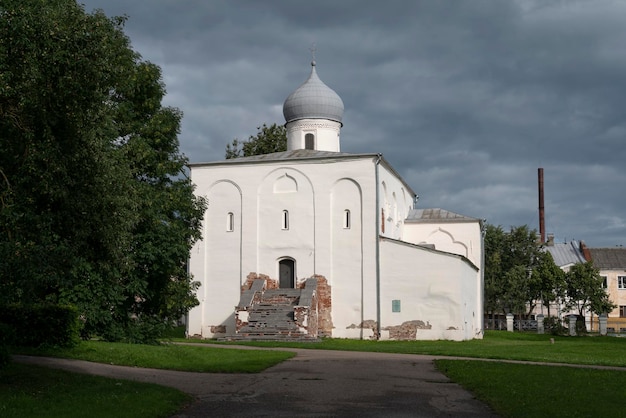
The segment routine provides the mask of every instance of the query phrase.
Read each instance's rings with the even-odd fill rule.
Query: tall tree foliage
[[[225,157],[227,159],[265,154],[276,152],[286,151],[287,147],[287,141],[286,128],[282,125],[274,124],[268,126],[264,123],[262,127],[257,127],[258,133],[254,136],[251,135],[247,141],[241,141],[235,138],[231,144],[227,144],[226,148]]]
[[[526,226],[511,227],[509,231],[505,231],[499,226],[487,225],[485,237],[485,308],[487,313],[512,313],[522,315],[531,313],[538,303],[547,303],[563,296],[564,282],[564,274],[555,264],[550,254],[541,250],[541,245],[537,240],[536,231],[530,229]]]
[[[78,307],[85,322],[85,335],[96,333],[115,339],[128,334],[132,328],[141,323],[163,323],[166,318],[174,318],[196,303],[193,293],[194,286],[184,267],[189,248],[199,236],[199,224],[203,211],[203,201],[194,198],[190,181],[182,174],[186,160],[179,152],[177,136],[181,115],[178,110],[161,106],[164,89],[158,67],[144,61],[132,50],[123,30],[124,18],[108,18],[100,11],[89,14],[73,0],[4,0],[0,6],[0,179],[0,303],[28,303],[45,301],[71,303]]]
[[[198,303],[193,293],[197,286],[187,272],[186,263],[191,245],[200,237],[200,223],[204,210],[203,201],[194,198],[192,184],[185,176],[185,167],[187,160],[179,151],[177,136],[182,115],[177,109],[160,106],[165,92],[159,68],[151,63],[139,62],[131,70],[132,83],[119,87],[114,98],[118,131],[118,145],[129,163],[137,195],[137,211],[140,216],[133,229],[133,268],[129,275],[134,285],[129,289],[122,312],[144,319],[178,318]]]
[[[563,301],[565,296],[565,272],[560,267],[556,265],[550,253],[546,251],[542,251],[539,255],[536,265],[532,273],[534,288],[533,294],[538,297],[542,305],[546,307],[548,316],[552,314],[550,307],[552,303]]]
[[[559,301],[564,311],[575,309],[581,318],[587,310],[598,314],[610,311],[614,308],[602,286],[602,279],[592,262],[575,264],[566,274],[554,262],[550,253],[542,250],[541,245],[536,238],[536,231],[530,230],[527,226],[513,227],[508,231],[504,231],[500,226],[487,225],[485,239],[485,309],[487,313],[509,313],[530,315],[539,302],[547,307],[550,316],[550,303]]]
[[[565,292],[567,297],[566,304],[566,309],[575,309],[578,313],[579,317],[583,317],[586,310],[598,314],[610,312],[616,307],[609,299],[607,293],[602,287],[603,279],[599,274],[599,270],[593,266],[592,262],[574,264],[566,274],[566,287]]]

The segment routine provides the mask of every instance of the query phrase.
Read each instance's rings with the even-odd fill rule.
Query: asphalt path
[[[297,349],[280,349],[286,351],[295,351],[298,355],[260,373],[249,374],[198,373],[119,366],[65,359],[23,356],[14,356],[15,361],[120,379],[154,383],[175,388],[194,396],[195,401],[174,417],[180,418],[203,417],[459,417],[497,417],[488,407],[474,398],[471,394],[436,370],[432,356]]]

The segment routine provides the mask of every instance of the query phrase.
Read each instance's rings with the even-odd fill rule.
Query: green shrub
[[[168,329],[171,329],[171,325],[169,325],[159,318],[144,316],[146,317],[131,318],[125,323],[119,323],[114,326],[108,328],[101,336],[105,341],[114,342],[121,342],[133,344],[160,344],[159,340],[164,336]]]
[[[567,335],[568,329],[563,325],[562,320],[557,317],[550,316],[544,318],[544,329],[548,332],[553,335]]]
[[[0,321],[8,326],[13,337],[11,343],[18,346],[36,347],[45,346],[71,347],[77,344],[79,340],[80,325],[77,310],[71,306],[48,305],[31,305],[27,306],[17,305],[0,307]]]
[[[8,349],[5,345],[0,344],[0,370],[1,370],[7,366],[10,362],[10,355]]]
[[[588,333],[584,316],[578,315],[577,314],[576,323],[576,335],[585,335]]]
[[[0,370],[5,367],[10,363],[10,355],[8,350],[8,346],[12,344],[13,340],[13,329],[6,324],[0,322]]]

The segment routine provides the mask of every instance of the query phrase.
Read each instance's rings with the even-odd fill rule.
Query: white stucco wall
[[[477,296],[480,282],[476,267],[461,257],[411,245],[383,239],[380,244],[381,262],[381,280],[385,285],[381,287],[381,320],[382,338],[386,338],[385,327],[398,326],[407,321],[421,321],[430,326],[430,329],[418,329],[416,338],[428,340],[446,339],[455,340],[465,340],[482,337],[482,304]],[[400,312],[391,312],[394,299],[400,303]]]
[[[240,288],[249,273],[265,274],[278,281],[278,261],[283,258],[295,259],[297,280],[303,280],[316,274],[326,277],[332,290],[333,321],[359,324],[363,315],[374,316],[376,311],[375,301],[363,297],[375,290],[375,238],[377,222],[374,159],[368,157],[338,161],[334,159],[242,164],[213,164],[192,166],[191,176],[196,188],[196,194],[207,197],[209,204],[204,223],[204,240],[196,244],[191,252],[190,271],[201,284],[198,294],[201,305],[192,309],[189,315],[189,335],[198,334],[205,338],[216,336],[211,327],[227,325],[227,333],[234,332],[234,307],[239,300]],[[227,213],[233,213],[236,219],[234,231],[227,231]],[[281,223],[283,210],[289,211],[289,229],[283,229]],[[342,228],[346,209],[350,211],[350,228]],[[337,335],[345,336],[352,333],[348,331]]]
[[[402,239],[404,232],[404,222],[409,212],[413,207],[413,192],[393,171],[383,160],[379,167],[379,180],[380,188],[379,215],[380,223],[379,233],[383,236],[395,239]],[[384,213],[384,227],[382,227],[382,219]]]
[[[341,124],[335,121],[320,119],[302,119],[287,123],[286,127],[287,131],[287,150],[305,149],[305,136],[310,133],[314,135],[314,150],[340,152],[340,132]]]
[[[606,277],[607,285],[606,291],[609,296],[609,300],[616,305],[615,309],[608,314],[610,318],[620,318],[620,306],[626,305],[626,290],[624,289],[618,288],[618,276],[626,276],[626,271],[623,269],[600,269],[599,274],[601,276]]]
[[[250,273],[263,274],[278,281],[278,262],[285,257],[294,260],[297,280],[301,281],[314,275],[324,276],[332,289],[332,337],[345,338],[372,338],[375,331],[362,325],[376,320],[380,311],[382,326],[400,325],[403,321],[421,320],[432,325],[431,330],[418,330],[418,339],[467,339],[475,337],[479,326],[473,319],[479,309],[477,299],[481,300],[480,275],[470,264],[480,265],[480,250],[474,242],[476,230],[467,225],[419,227],[403,223],[413,204],[413,192],[386,163],[375,155],[363,155],[356,157],[275,161],[227,162],[192,165],[191,178],[196,186],[195,194],[208,198],[208,207],[203,224],[204,240],[194,244],[189,263],[190,273],[202,284],[197,294],[201,304],[189,312],[188,334],[208,338],[235,333],[234,307],[239,301],[241,287]],[[455,256],[382,239],[379,258],[376,253],[379,234],[394,240],[408,237],[418,242],[433,240],[438,250],[454,252],[468,258],[471,262]],[[391,313],[391,300],[401,300],[401,313]],[[289,212],[289,227],[282,228],[283,211]],[[377,290],[377,263],[380,259],[380,301]],[[228,224],[229,213],[235,222],[231,231]],[[351,219],[346,226],[346,211]]]
[[[402,240],[408,242],[416,244],[434,244],[436,249],[461,255],[467,258],[477,266],[481,266],[482,249],[481,226],[478,220],[473,221],[441,222],[434,221],[429,223],[405,223]]]
[[[457,254],[466,258],[479,269],[475,273],[477,287],[473,291],[478,304],[476,311],[482,314],[476,317],[478,321],[475,326],[484,331],[484,322],[482,313],[484,309],[484,260],[484,245],[482,233],[482,226],[479,219],[448,222],[443,221],[424,223],[405,223],[403,241],[418,244],[433,244],[436,250]]]

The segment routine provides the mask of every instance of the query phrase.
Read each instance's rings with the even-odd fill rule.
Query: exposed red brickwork
[[[252,286],[252,282],[257,279],[261,279],[265,280],[265,289],[279,289],[279,284],[277,280],[273,279],[266,275],[262,274],[258,274],[254,272],[250,272],[246,279],[246,282],[242,285],[241,290],[248,290]]]
[[[592,261],[592,258],[591,253],[589,249],[584,242],[585,241],[580,241],[579,247],[586,261]]]
[[[314,295],[311,301],[311,306],[298,306],[294,307],[294,319],[297,325],[302,328],[305,329],[308,335],[314,337],[318,337],[319,330],[318,327],[318,313],[317,309],[318,305],[317,297],[318,296]]]
[[[248,325],[248,322],[240,319],[239,311],[236,311],[235,318],[236,325],[235,323],[236,332],[237,332],[244,326]]]
[[[298,306],[300,296],[294,296],[287,294],[269,294],[268,290],[279,289],[279,282],[266,275],[251,272],[247,277],[245,283],[240,287],[243,292],[251,289],[255,280],[264,280],[264,289],[255,293],[249,306],[237,308],[235,313],[236,323],[236,332],[242,336],[248,335],[242,331],[248,328],[252,322],[246,320],[249,316],[242,311],[252,312],[253,306],[260,304],[267,305],[293,305],[293,320],[303,333],[311,337],[331,337],[333,328],[332,319],[332,302],[331,289],[326,278],[318,275],[313,277],[317,280],[317,285],[313,294],[306,302],[307,306]],[[306,289],[306,280],[296,282],[297,289]]]
[[[432,327],[428,322],[426,323],[420,320],[414,320],[410,321],[404,322],[400,325],[383,327],[383,330],[389,331],[389,338],[393,340],[416,340],[417,330],[420,329],[431,329]]]
[[[292,304],[296,302],[298,298],[296,297],[291,297],[283,295],[276,295],[269,297],[265,295],[264,294],[261,298],[261,302],[266,304],[281,305],[287,305]]]
[[[211,333],[215,334],[216,333],[226,333],[226,326],[224,325],[217,325],[215,326],[211,326],[210,329]]]
[[[364,329],[370,329],[373,331],[373,335],[369,338],[373,340],[377,340],[381,337],[380,336],[378,329],[377,321],[375,320],[366,320],[361,323],[361,324],[358,325],[352,324],[346,328],[349,329],[353,329],[357,328]]]
[[[308,335],[317,336],[314,329],[310,326],[313,321],[312,321],[315,317],[315,315],[312,315],[309,307],[299,306],[294,306],[294,321],[301,329],[305,329]]]
[[[252,300],[251,305],[253,305],[261,302],[262,300],[262,293],[258,292],[256,292]],[[246,307],[246,310],[248,310],[248,307]]]
[[[316,289],[318,312],[318,335],[321,337],[331,337],[333,328],[332,317],[332,302],[331,287],[325,277],[320,275],[312,276],[317,279],[317,291]]]
[[[308,334],[315,337],[319,337],[319,312],[318,308],[319,304],[317,293],[313,297],[309,313],[309,317],[307,326]]]

